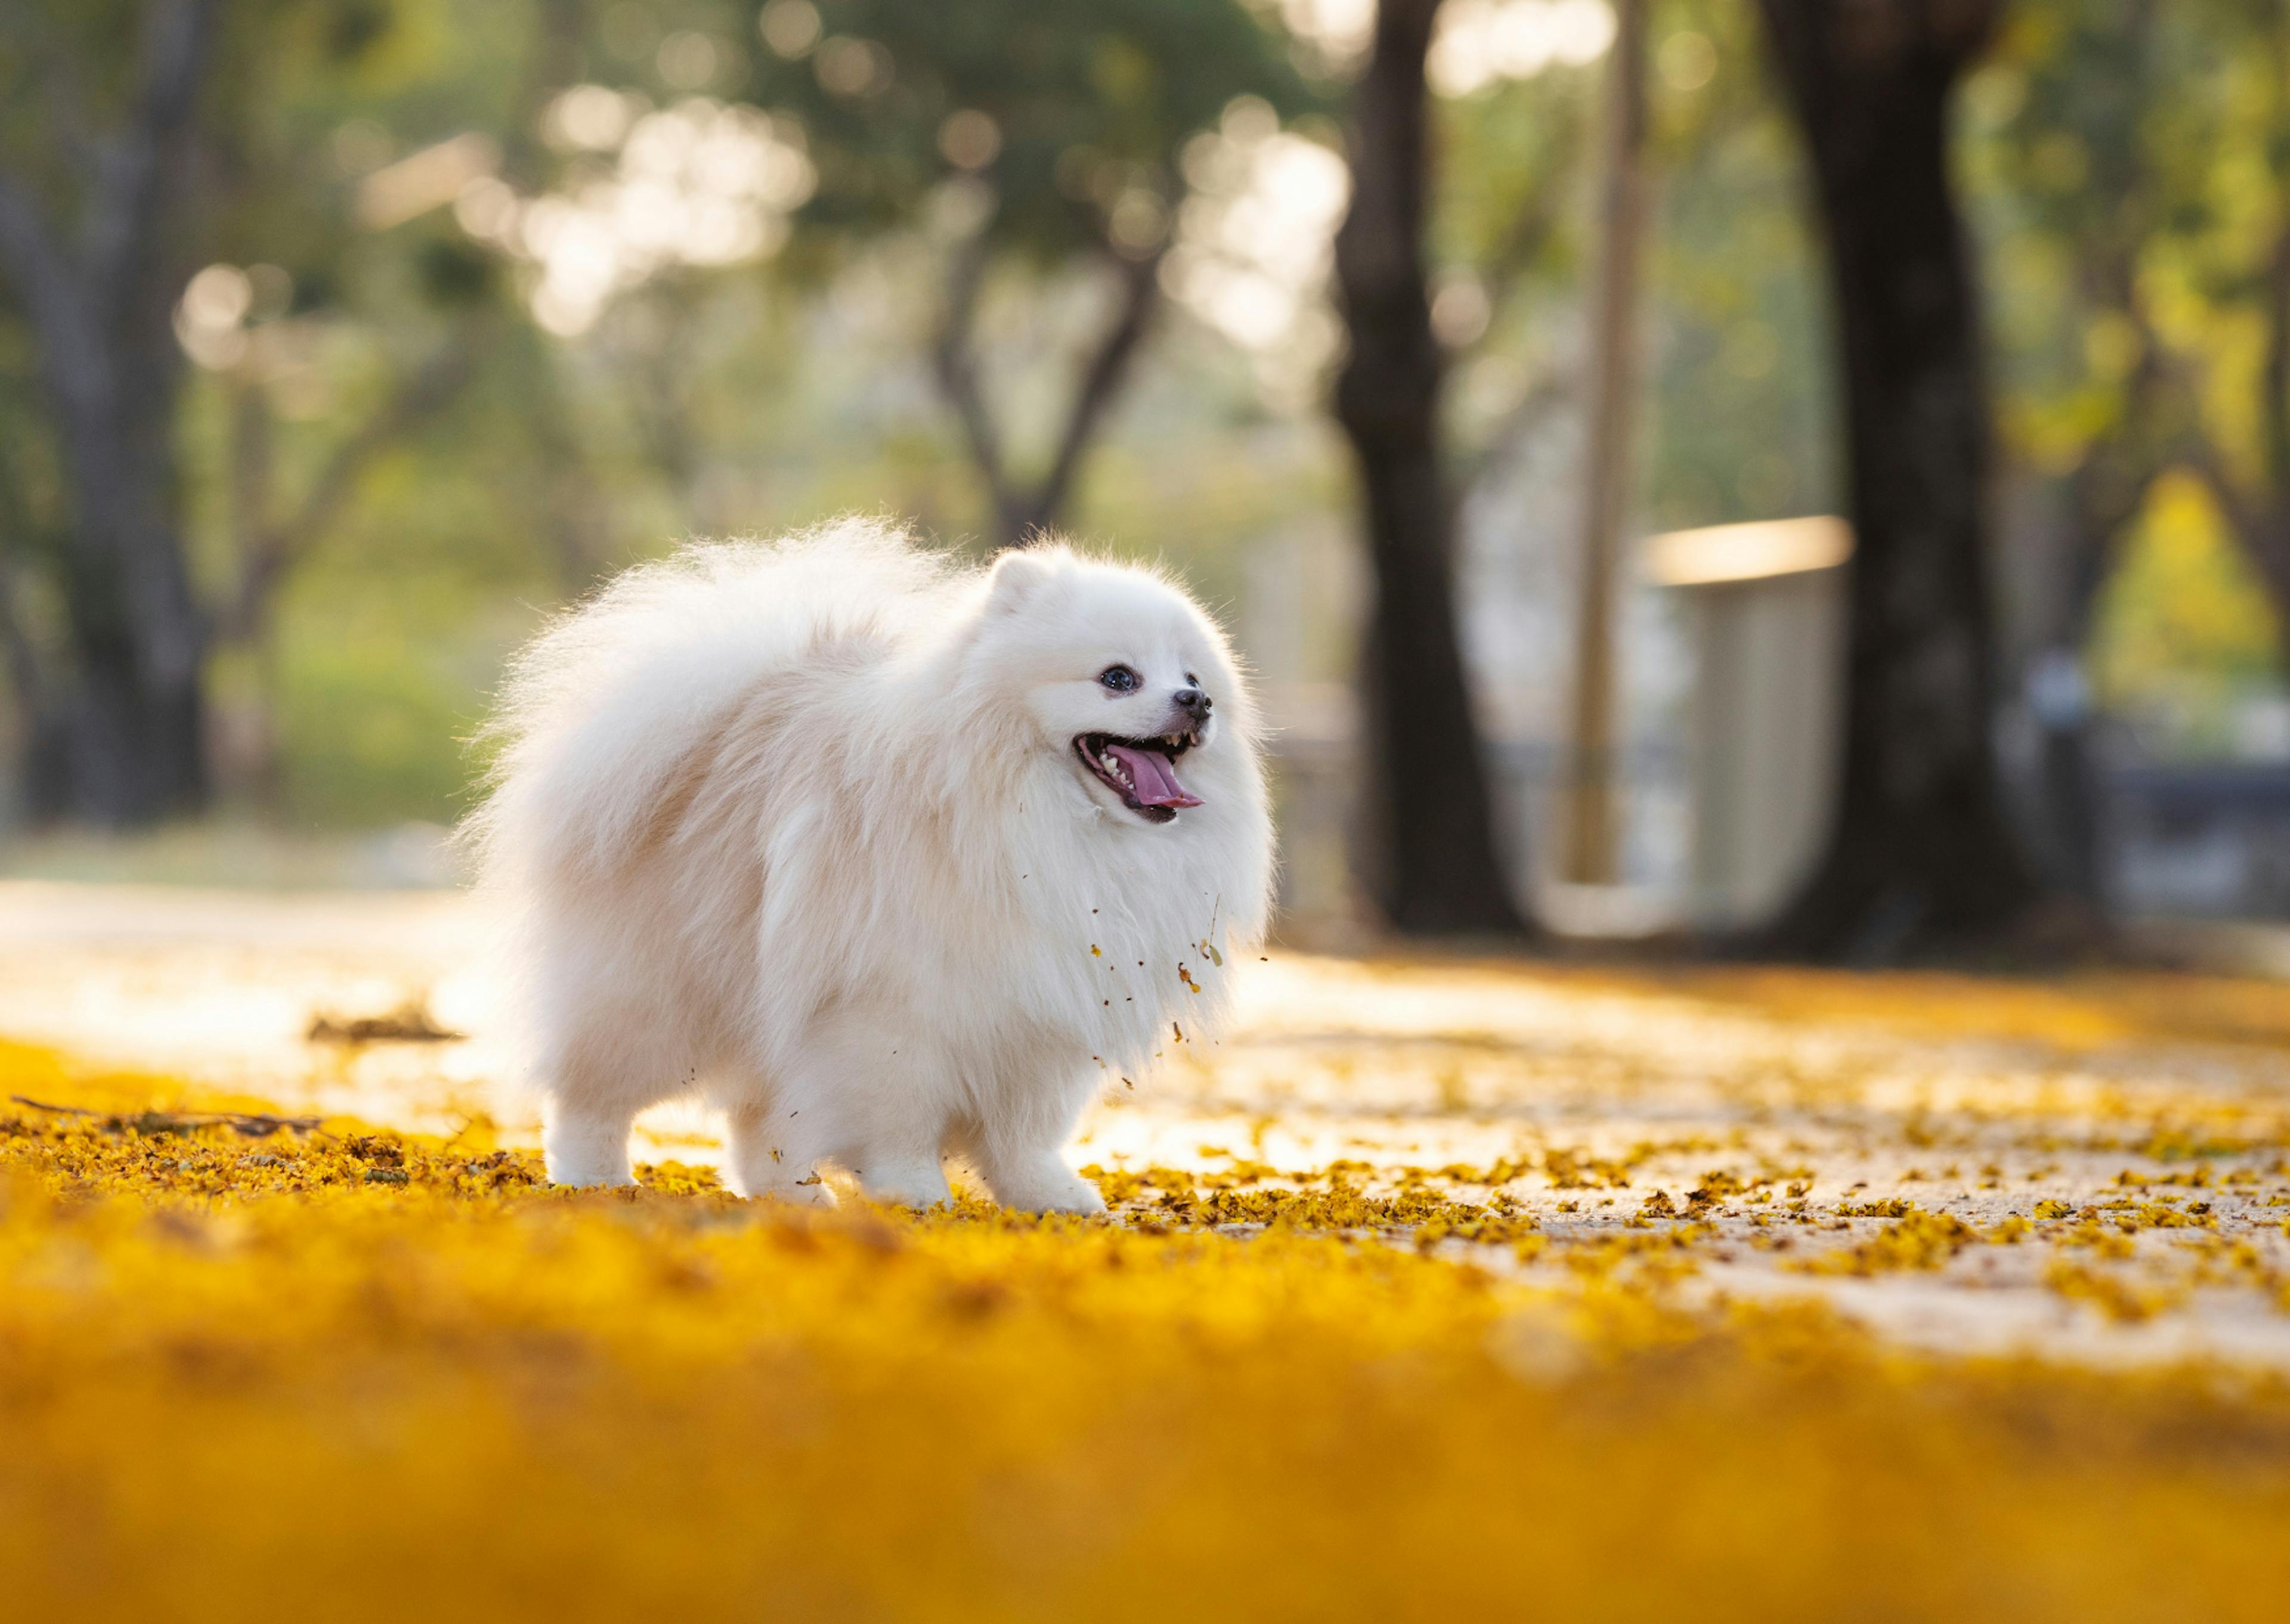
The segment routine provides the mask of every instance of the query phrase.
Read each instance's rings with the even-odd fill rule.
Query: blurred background
[[[2065,899],[2069,916],[2290,917],[2290,708],[2279,641],[2290,578],[2290,16],[2247,0],[1887,0],[1857,8],[1753,0],[13,0],[0,28],[0,869],[13,876],[314,886],[449,884],[448,829],[481,766],[467,748],[504,658],[554,608],[688,535],[765,535],[857,508],[979,554],[1045,527],[1177,567],[1235,630],[1275,718],[1291,934],[1333,942],[1402,929],[1734,937],[1768,929],[1850,868],[1850,916],[1771,940],[1829,956],[1886,956],[1933,924],[1983,926]],[[1962,666],[1925,684],[1974,768],[1934,770],[1947,817],[1998,822],[2014,854],[1989,910],[1947,901],[1907,766],[1902,609],[1932,598]],[[1864,87],[1897,165],[1861,174],[1829,84]],[[1870,477],[1900,420],[1961,429],[1887,486]],[[1856,196],[1920,235],[1901,253],[1855,233]],[[1970,299],[1954,339],[1926,322],[1951,277]],[[1950,360],[1957,393],[1917,381],[1923,356]]]

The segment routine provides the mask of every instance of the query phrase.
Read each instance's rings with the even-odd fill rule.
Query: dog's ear
[[[1003,549],[994,563],[989,578],[989,607],[995,612],[1005,613],[1015,611],[1049,582],[1055,570],[1052,559],[1021,547]]]

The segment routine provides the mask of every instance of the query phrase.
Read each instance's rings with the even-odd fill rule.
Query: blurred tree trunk
[[[1335,411],[1358,459],[1377,593],[1365,656],[1369,773],[1381,850],[1373,891],[1389,923],[1407,933],[1517,932],[1522,929],[1495,847],[1485,772],[1461,659],[1453,600],[1453,503],[1440,461],[1438,404],[1445,360],[1431,326],[1421,239],[1430,178],[1424,61],[1439,0],[1382,0],[1376,18],[1373,59],[1355,91],[1349,144],[1354,196],[1335,243],[1336,270],[1350,348],[1337,384]]]
[[[62,143],[75,161],[77,210],[51,213],[41,183],[21,174],[0,174],[0,260],[36,337],[41,387],[60,452],[73,525],[62,579],[73,666],[64,682],[62,748],[30,787],[35,808],[120,827],[196,809],[205,799],[202,670],[208,628],[194,597],[180,531],[171,436],[180,357],[170,324],[179,281],[161,241],[165,217],[181,193],[180,161],[213,26],[214,0],[166,0],[148,10],[140,73],[120,127],[106,132],[63,131]]]
[[[1631,501],[1637,368],[1640,263],[1648,190],[1644,155],[1648,114],[1645,79],[1646,0],[1615,0],[1616,35],[1609,57],[1597,282],[1591,292],[1590,403],[1582,519],[1581,567],[1567,799],[1566,879],[1579,884],[1613,884],[1619,877],[1616,804],[1614,585]]]
[[[53,685],[20,607],[23,555],[40,528],[16,486],[15,468],[0,462],[0,672],[4,670],[15,712],[20,772],[28,802],[21,810],[38,820],[52,815],[54,809],[41,804],[33,791],[63,782],[66,732]],[[55,538],[42,535],[39,539],[53,546]]]
[[[1839,331],[1855,552],[1852,568],[1843,789],[1830,840],[1807,885],[1766,935],[1765,947],[1813,956],[1879,959],[1990,935],[2021,917],[2037,890],[2001,804],[1990,741],[1994,678],[1987,555],[1990,436],[1975,292],[1949,172],[1948,117],[1953,89],[1990,36],[2002,0],[1759,0],[1774,54],[1810,156]]]

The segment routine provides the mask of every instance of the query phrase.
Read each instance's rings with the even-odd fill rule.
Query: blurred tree
[[[2053,484],[2049,522],[2036,537],[2030,601],[2022,604],[2023,691],[2038,733],[2036,847],[2054,882],[2095,903],[2102,899],[2093,732],[2097,719],[2081,661],[2098,596],[2166,460],[2169,409],[2160,355],[2143,340],[2139,262],[2158,224],[2160,176],[2150,158],[2144,116],[2163,92],[2153,0],[2059,0],[2006,35],[1994,83],[2016,103],[2005,130],[1975,148],[2011,197],[2014,228],[2040,239],[2063,264],[2034,316],[2033,343],[2006,348],[2006,410],[2014,453]],[[2007,232],[1996,257],[2007,278],[2016,244]],[[2008,340],[2016,335],[2008,314],[2001,324]]]
[[[336,444],[307,488],[291,499],[280,494],[276,470],[276,423],[273,406],[260,386],[240,380],[232,392],[230,524],[237,565],[231,585],[212,618],[212,635],[220,644],[260,640],[283,580],[338,520],[360,476],[378,457],[436,413],[467,383],[476,365],[479,335],[469,323],[388,390],[383,402]]]
[[[1591,76],[1551,66],[1525,81],[1491,80],[1469,94],[1441,97],[1433,108],[1430,140],[1441,156],[1428,231],[1435,329],[1452,372],[1485,363],[1502,387],[1485,389],[1488,400],[1450,411],[1450,465],[1462,492],[1492,476],[1552,420],[1573,393],[1573,366],[1549,352],[1545,332],[1552,305],[1571,308],[1580,274],[1572,215]]]
[[[439,221],[455,186],[506,149],[516,166],[539,82],[516,70],[533,51],[530,19],[444,33],[441,0],[245,0],[226,8],[189,0],[20,8],[0,32],[0,71],[13,80],[0,132],[0,295],[13,295],[42,384],[27,439],[68,476],[31,518],[0,508],[0,524],[36,543],[13,547],[0,624],[23,727],[28,811],[124,826],[198,807],[210,794],[270,780],[275,693],[243,691],[218,711],[210,685],[219,661],[266,674],[273,608],[287,579],[350,515],[361,487],[484,370],[505,306],[493,262]],[[404,131],[449,137],[396,163],[396,137],[372,116],[400,99],[413,104]],[[140,22],[147,40],[141,68],[124,72],[114,42]]]
[[[261,641],[280,584],[334,525],[372,468],[456,395],[478,364],[492,300],[487,262],[454,239],[418,231],[394,244],[413,295],[396,326],[416,354],[381,370],[372,410],[282,436],[273,396],[313,374],[329,318],[357,300],[361,238],[448,200],[433,178],[425,195],[377,212],[370,187],[347,186],[326,142],[346,88],[423,0],[260,0],[225,9],[204,0],[106,0],[105,4],[18,8],[0,44],[11,117],[0,121],[0,279],[30,338],[42,393],[30,438],[52,444],[59,500],[0,505],[0,523],[18,536],[0,580],[0,635],[20,708],[28,714],[23,775],[30,813],[124,826],[199,808],[212,788],[208,668],[218,652]],[[184,460],[187,377],[212,380],[227,394],[219,555],[199,547]],[[22,610],[52,580],[61,636],[42,639]],[[140,28],[141,52],[123,67],[115,42]]]
[[[802,117],[821,180],[805,217],[815,225],[866,237],[933,218],[951,240],[933,371],[994,505],[1000,543],[1016,545],[1062,516],[1079,468],[1129,373],[1161,300],[1157,270],[1187,189],[1184,149],[1241,96],[1259,97],[1285,116],[1309,109],[1317,99],[1288,60],[1284,38],[1237,0],[973,0],[945,6],[888,0],[772,0],[757,16],[761,51],[747,94]],[[981,296],[997,266],[1039,277],[1093,268],[1109,291],[1111,316],[1079,359],[1077,386],[1039,460],[1017,454],[981,370],[977,340]]]
[[[186,272],[170,235],[183,200],[194,109],[213,49],[217,9],[213,0],[161,0],[145,7],[11,8],[0,104],[13,109],[0,148],[0,262],[35,340],[44,407],[56,433],[70,508],[69,542],[61,562],[73,669],[60,693],[35,680],[46,770],[62,769],[63,781],[34,788],[44,811],[69,810],[106,824],[133,823],[198,805],[205,795],[201,673],[206,639],[187,562],[174,489],[172,408],[182,360],[170,322]],[[116,40],[140,34],[135,52],[118,52]]]
[[[2096,876],[2088,736],[2100,713],[2086,667],[2143,668],[2142,681],[2182,696],[2207,660],[2220,677],[2246,659],[2247,614],[2222,618],[2154,590],[2195,591],[2196,573],[2123,556],[2132,544],[2185,550],[2205,513],[2248,560],[2247,589],[2290,613],[2290,206],[2286,206],[2290,20],[2278,4],[2231,0],[2172,7],[2149,0],[2037,0],[2022,7],[1973,97],[1968,140],[1996,244],[2009,444],[2022,475],[2046,486],[2049,523],[2035,532],[2022,568],[2029,704],[2041,736],[2047,843],[2065,879],[2089,887]],[[2091,649],[2104,591],[2111,660]],[[2186,628],[2235,624],[2204,649]],[[2219,736],[2217,716],[2193,730]],[[2246,684],[2219,682],[2217,700]]]
[[[1371,56],[1355,91],[1349,141],[1353,200],[1336,238],[1336,275],[1351,345],[1336,384],[1335,411],[1358,460],[1376,595],[1364,660],[1380,861],[1370,881],[1389,923],[1408,933],[1518,932],[1522,928],[1494,844],[1485,769],[1463,668],[1454,608],[1453,502],[1441,460],[1440,397],[1445,359],[1433,325],[1424,258],[1425,220],[1431,185],[1425,63],[1440,0],[1385,0],[1378,6]]]
[[[1855,553],[1851,575],[1844,780],[1832,834],[1810,882],[1767,932],[1767,946],[1819,956],[1891,957],[1921,946],[1977,938],[2018,919],[2035,895],[2033,881],[2004,814],[1990,739],[1993,694],[1987,517],[1990,433],[1975,292],[1950,171],[1949,123],[1955,89],[1993,32],[2002,0],[1880,0],[1845,8],[1823,0],[1760,0],[1776,60],[1809,152],[1838,319]]]
[[[2196,50],[2178,41],[2171,55],[2190,68],[2190,84],[2155,110],[2141,156],[2158,177],[2153,193],[2134,192],[2149,224],[2122,312],[2133,336],[2134,404],[2163,391],[2161,433],[2139,463],[2151,478],[2166,460],[2193,471],[2240,546],[2284,626],[2290,626],[2290,13],[2270,0],[2230,0],[2172,20],[2199,31]],[[2116,49],[2150,58],[2157,24],[2141,5],[2116,24]]]

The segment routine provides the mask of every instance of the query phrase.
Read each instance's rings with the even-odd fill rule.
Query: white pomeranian
[[[501,747],[490,797],[471,822],[485,883],[505,903],[553,1181],[627,1184],[631,1119],[652,1104],[695,1094],[728,1113],[731,1179],[745,1194],[830,1203],[819,1169],[838,1164],[877,1200],[923,1206],[949,1198],[942,1156],[967,1161],[1005,1204],[1037,1211],[1101,1212],[1102,1200],[1061,1155],[1094,1092],[1215,1020],[1230,970],[1264,928],[1272,861],[1269,819],[1251,700],[1224,637],[1166,577],[1043,544],[976,570],[925,550],[882,523],[853,518],[778,542],[701,545],[627,573],[542,634],[513,665],[494,731]]]

